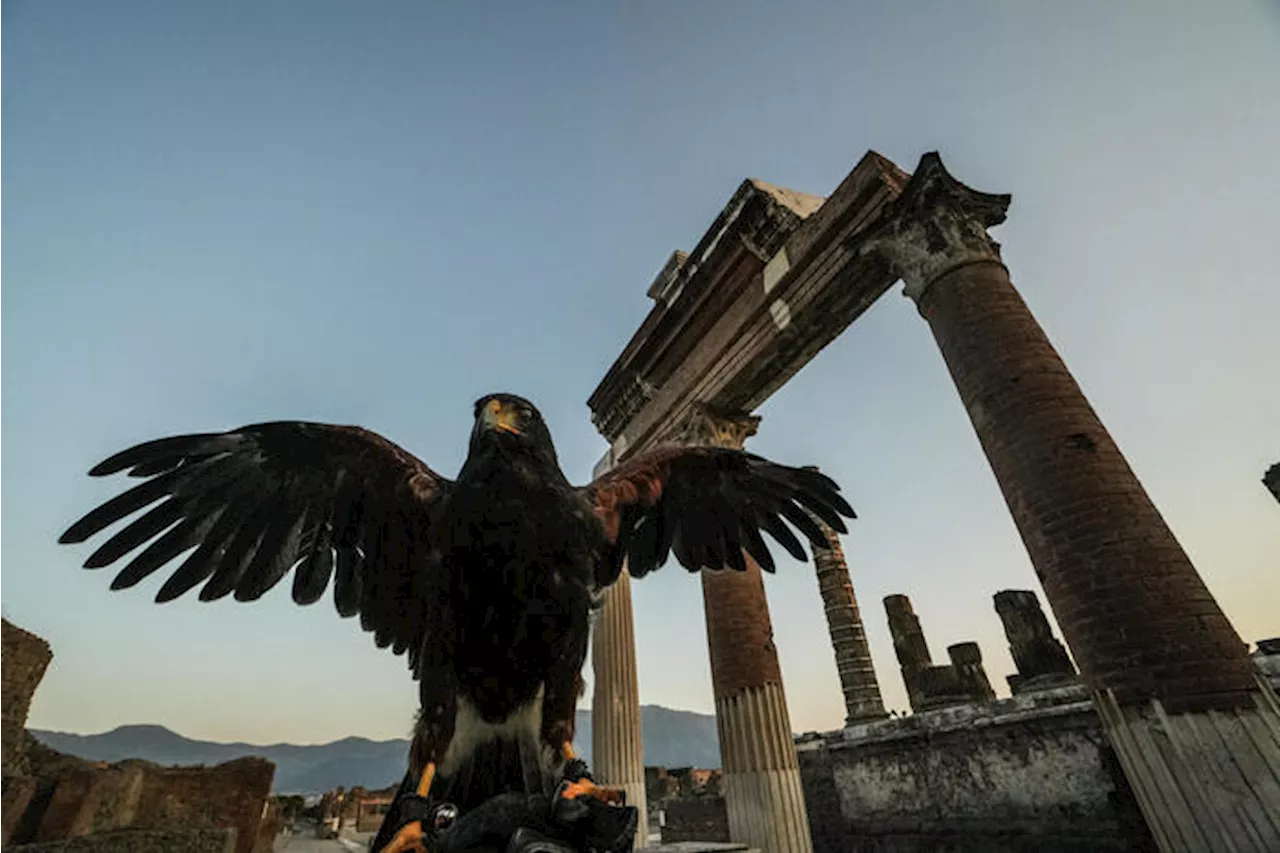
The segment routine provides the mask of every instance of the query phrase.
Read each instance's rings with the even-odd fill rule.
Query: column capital
[[[990,194],[977,191],[955,179],[946,169],[936,151],[925,154],[898,198],[886,206],[880,220],[864,234],[856,236],[852,247],[861,254],[878,254],[886,259],[905,284],[904,293],[918,303],[925,290],[938,278],[956,268],[978,262],[1002,263],[998,243],[987,234],[987,229],[1004,221],[1012,197],[1008,194]]]
[[[684,420],[673,432],[673,439],[682,444],[715,446],[742,449],[747,439],[756,434],[761,418],[755,415],[722,412],[702,403],[695,403]]]

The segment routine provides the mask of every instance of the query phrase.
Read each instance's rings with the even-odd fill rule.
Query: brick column
[[[1280,746],[1274,738],[1253,741],[1245,734],[1251,725],[1277,727],[1275,696],[1264,704],[1245,647],[1016,289],[986,229],[1003,221],[1011,197],[977,192],[950,177],[936,153],[926,154],[901,194],[855,248],[889,261],[932,331],[1084,681],[1093,690],[1112,741],[1155,834],[1165,850],[1264,850],[1267,846],[1241,840],[1240,819],[1222,817],[1234,811],[1270,821],[1267,837],[1280,846],[1280,808],[1272,779],[1257,768],[1280,765]],[[1207,711],[1215,708],[1240,718],[1237,725],[1217,728]],[[1234,776],[1226,789],[1212,774],[1225,765]]]
[[[723,784],[731,839],[769,853],[812,853],[812,843],[794,743],[761,571],[755,561],[746,554],[747,572],[724,570],[701,572],[714,695],[723,768]],[[752,416],[726,417],[698,408],[678,438],[683,442],[741,448],[747,437],[755,433],[760,418]]]
[[[603,605],[592,634],[593,697],[592,704],[592,771],[597,781],[605,785],[624,789],[628,805],[637,807],[639,824],[635,835],[635,848],[648,846],[648,819],[644,769],[630,576],[625,565],[619,579],[605,591]]]
[[[845,556],[837,533],[814,514],[805,510],[810,518],[823,530],[828,544],[827,548],[813,548],[814,564],[842,688],[846,710],[845,725],[887,717]],[[812,470],[818,471],[817,466],[806,466]]]

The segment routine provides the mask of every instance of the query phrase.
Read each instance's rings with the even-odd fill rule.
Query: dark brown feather
[[[237,601],[256,601],[294,570],[293,599],[303,605],[320,599],[334,576],[334,602],[341,616],[360,616],[362,627],[374,634],[375,643],[401,653],[415,648],[425,635],[420,609],[403,605],[405,597],[422,594],[420,574],[439,570],[426,530],[452,484],[398,445],[363,428],[294,421],[258,423],[226,432],[173,436],[139,444],[114,455],[91,469],[93,477],[125,472],[144,481],[85,515],[62,535],[60,542],[81,542],[127,516],[156,504],[97,549],[86,562],[86,567],[108,566],[140,547],[147,545],[113,580],[113,589],[132,587],[186,551],[191,552],[162,585],[156,601],[170,601],[201,585],[199,598],[208,602],[233,594]]]
[[[601,476],[582,490],[614,550],[612,559],[605,560],[600,585],[613,582],[625,556],[629,571],[638,578],[664,565],[669,551],[687,570],[716,569],[746,570],[744,549],[768,572],[774,569],[773,559],[760,535],[763,530],[798,560],[807,560],[807,554],[786,521],[815,546],[825,547],[825,536],[806,508],[839,532],[847,530],[842,517],[856,518],[834,481],[819,472],[781,465],[745,451],[707,446],[663,445],[641,454]]]

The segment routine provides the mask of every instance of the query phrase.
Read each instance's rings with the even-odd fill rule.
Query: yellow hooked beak
[[[490,401],[484,406],[481,416],[484,426],[488,429],[519,435],[521,430],[517,427],[518,413],[513,407],[506,406],[500,401],[495,399]]]

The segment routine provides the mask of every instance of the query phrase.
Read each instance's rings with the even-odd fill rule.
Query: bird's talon
[[[426,844],[426,834],[421,821],[415,821],[401,828],[386,846],[379,853],[430,853]]]
[[[580,797],[587,796],[608,804],[625,806],[625,793],[622,789],[605,787],[596,784],[587,777],[575,781],[562,783],[557,793],[559,798],[569,800],[575,800]]]

